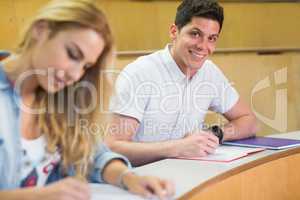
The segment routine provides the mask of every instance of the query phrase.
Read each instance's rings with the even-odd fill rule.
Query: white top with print
[[[46,151],[47,142],[45,136],[42,135],[38,138],[33,140],[29,140],[22,138],[21,142],[23,153],[21,162],[22,166],[21,175],[22,180],[21,183],[21,187],[38,186],[44,186],[47,182],[47,180],[52,171],[57,165],[61,160],[61,154],[57,151],[54,153],[50,153]]]

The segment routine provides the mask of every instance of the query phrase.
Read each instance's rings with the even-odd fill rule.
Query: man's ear
[[[169,31],[170,37],[173,42],[177,37],[178,33],[178,29],[176,25],[174,24],[172,24]]]
[[[37,41],[43,40],[47,39],[50,31],[48,22],[44,21],[45,20],[41,20],[36,22],[35,22],[32,27],[32,38]]]

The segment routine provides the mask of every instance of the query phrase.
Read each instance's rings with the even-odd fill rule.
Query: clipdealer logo
[[[267,117],[255,110],[253,102],[253,98],[256,93],[272,86],[272,83],[269,75],[262,80],[257,83],[254,87],[251,92],[251,107],[257,118],[267,125],[276,130],[282,132],[286,132],[287,130],[287,108],[288,110],[287,103],[287,89],[286,87],[282,89],[277,89],[275,93],[275,116],[272,118]],[[280,86],[287,83],[287,67],[286,67],[279,70],[278,70],[273,74],[274,78],[274,82],[276,87]]]

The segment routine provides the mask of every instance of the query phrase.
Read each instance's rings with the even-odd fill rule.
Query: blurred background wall
[[[238,1],[222,0],[221,2],[225,11],[225,21],[218,45],[217,51],[211,58],[223,71],[242,96],[249,104],[255,112],[261,123],[261,131],[257,134],[264,135],[272,133],[300,130],[300,6],[300,2],[284,2]],[[162,48],[169,42],[168,30],[174,19],[176,8],[180,2],[179,0],[95,0],[99,6],[106,13],[111,25],[116,39],[118,54],[114,68],[116,71],[120,70],[128,63],[140,56]],[[50,0],[0,0],[0,11],[2,15],[0,21],[0,49],[5,49],[13,51],[19,34],[23,25],[37,9]],[[102,96],[102,107],[106,112],[112,85],[105,83]],[[223,118],[215,114],[209,114],[206,122],[213,123],[224,122]],[[117,73],[113,74],[112,80],[116,79]],[[101,117],[102,122],[106,121]]]

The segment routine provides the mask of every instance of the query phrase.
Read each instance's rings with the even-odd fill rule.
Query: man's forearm
[[[224,140],[232,140],[250,137],[250,136],[254,136],[259,129],[258,123],[256,117],[251,115],[248,115],[241,117],[226,124],[223,129],[224,135]]]
[[[176,144],[177,140],[166,141],[160,142],[148,142],[150,143],[144,142],[142,143],[129,141],[119,140],[109,140],[111,141],[107,141],[107,143],[112,150],[126,156],[132,163],[134,166],[138,166],[152,162],[162,159],[170,157],[175,157],[176,155]]]

